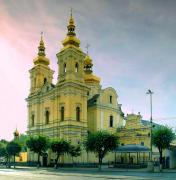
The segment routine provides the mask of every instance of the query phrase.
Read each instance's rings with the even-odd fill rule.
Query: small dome
[[[33,61],[35,65],[39,64],[48,65],[50,64],[50,62],[48,58],[46,56],[45,51],[45,47],[42,35],[41,38],[38,48],[38,55]]]
[[[99,85],[100,81],[100,78],[91,73],[92,74],[87,73],[89,74],[85,73],[84,78],[85,82],[88,83],[98,83]]]
[[[92,60],[89,55],[86,55],[85,59],[84,60],[84,64],[87,65],[93,65],[92,62]]]
[[[19,131],[16,129],[14,133],[14,136],[17,137],[19,136]]]
[[[74,27],[74,19],[71,15],[69,22],[69,25],[73,25]]]
[[[38,55],[33,61],[35,65],[40,64],[49,65],[50,62],[49,59],[44,56],[42,56]]]

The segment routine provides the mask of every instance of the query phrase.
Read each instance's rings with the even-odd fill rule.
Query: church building
[[[110,87],[103,89],[101,85],[101,81],[99,77],[93,74],[93,62],[90,56],[80,48],[80,41],[76,36],[74,19],[71,13],[67,29],[67,33],[65,38],[62,42],[63,47],[57,54],[58,73],[57,84],[52,84],[54,71],[50,67],[50,61],[46,55],[43,37],[41,38],[38,49],[38,53],[36,57],[33,61],[33,66],[30,70],[30,92],[27,98],[28,114],[28,129],[27,131],[28,135],[44,135],[53,138],[62,138],[69,141],[73,144],[81,144],[89,132],[94,132],[100,130],[106,130],[110,132],[115,133],[118,127],[123,126],[124,115],[121,110],[121,106],[118,102],[118,96],[114,88]]]

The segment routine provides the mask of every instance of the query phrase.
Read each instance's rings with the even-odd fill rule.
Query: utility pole
[[[150,95],[150,109],[151,113],[150,120],[150,151],[151,149],[150,157],[151,162],[152,160],[152,137],[153,123],[152,110],[152,95],[155,93],[153,92],[149,89],[146,94]]]

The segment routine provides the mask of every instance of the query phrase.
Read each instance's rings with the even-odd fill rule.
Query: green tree
[[[18,142],[22,147],[22,152],[26,152],[27,151],[27,147],[26,143],[29,138],[30,137],[24,134],[20,134],[19,138],[15,139],[15,142]]]
[[[160,164],[162,164],[162,156],[163,150],[169,148],[171,142],[175,139],[175,135],[172,130],[171,128],[165,126],[161,126],[153,130],[152,137],[152,141],[153,145],[157,147],[159,151],[160,157]]]
[[[21,145],[18,143],[14,141],[12,141],[8,143],[6,147],[6,149],[9,161],[9,166],[10,164],[10,159],[13,155],[14,159],[14,169],[15,167],[15,156],[18,156],[21,150]]]
[[[72,161],[74,164],[74,159],[73,158],[76,157],[80,156],[81,154],[81,150],[80,146],[78,146],[70,145],[69,149],[69,153],[71,157],[72,157]]]
[[[105,156],[108,152],[112,151],[117,147],[119,142],[118,141],[118,137],[105,131],[98,131],[94,133],[90,133],[87,138],[84,144],[87,151],[94,152],[98,157],[99,166],[99,170],[101,170],[102,161]]]
[[[0,158],[6,159],[7,161],[7,153],[6,148],[6,144],[5,144],[1,142],[0,143]]]
[[[49,147],[49,141],[46,137],[42,136],[37,136],[35,137],[31,136],[26,142],[27,147],[31,150],[29,151],[32,151],[38,155],[37,166],[38,168],[40,165],[40,158],[46,151]]]
[[[56,169],[58,166],[58,160],[60,156],[64,154],[69,152],[70,144],[70,143],[65,140],[61,139],[62,140],[53,140],[51,143],[51,149],[55,154],[56,152],[55,167]]]

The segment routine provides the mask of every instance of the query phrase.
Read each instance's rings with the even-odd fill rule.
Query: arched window
[[[110,117],[109,126],[112,127],[113,127],[113,116],[111,115]]]
[[[66,73],[66,63],[64,63],[64,73]]]
[[[64,110],[65,112],[63,105],[61,108],[61,121],[64,121]]]
[[[46,110],[45,115],[45,120],[46,124],[49,124],[49,112],[50,111]]]
[[[76,63],[75,66],[75,72],[78,72],[78,63]]]
[[[109,99],[109,101],[112,105],[112,96],[110,94]]]
[[[47,78],[44,78],[44,85],[47,81]]]
[[[34,126],[34,122],[35,116],[36,115],[32,114],[31,121],[31,126],[33,127]]]
[[[76,107],[76,121],[80,121],[80,107]]]

